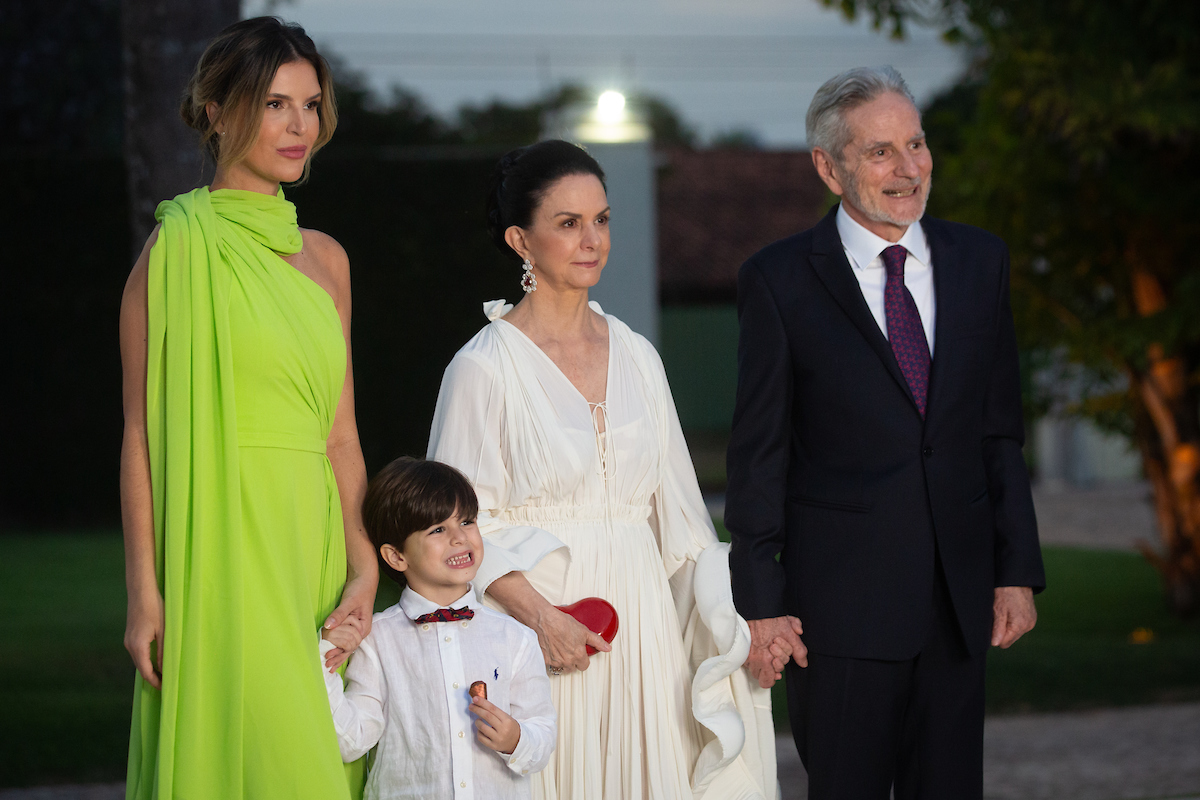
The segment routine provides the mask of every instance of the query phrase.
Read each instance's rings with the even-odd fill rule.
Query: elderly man
[[[809,772],[810,798],[925,798],[964,800],[981,797],[985,658],[988,644],[1006,648],[1035,625],[1033,594],[1045,585],[1028,477],[1022,457],[1023,432],[1017,348],[1009,301],[1009,258],[1004,242],[981,230],[924,216],[933,168],[918,110],[900,74],[889,67],[850,70],[820,88],[807,114],[807,134],[817,172],[841,202],[814,228],[766,247],[747,261],[739,272],[739,371],[737,403],[729,452],[726,522],[731,534],[734,601],[753,631],[751,668],[767,687],[786,669],[789,711],[797,748]]]

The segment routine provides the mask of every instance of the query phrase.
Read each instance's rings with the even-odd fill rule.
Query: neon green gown
[[[294,206],[279,196],[203,187],[160,204],[155,216],[163,225],[150,254],[148,288],[147,422],[155,519],[157,572],[166,610],[162,692],[136,678],[127,787],[127,799],[332,800],[358,795],[362,784],[358,765],[342,766],[316,653],[319,626],[338,603],[346,575],[344,532],[337,486],[325,450],[346,373],[346,346],[334,302],[322,288],[278,257],[302,248]]]

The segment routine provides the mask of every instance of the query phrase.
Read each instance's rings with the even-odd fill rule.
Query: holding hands
[[[799,619],[793,616],[780,617],[747,621],[751,632],[751,645],[749,655],[744,665],[757,680],[762,688],[769,689],[781,678],[784,665],[793,659],[802,667],[807,667],[807,650],[800,637],[804,630]]]
[[[361,620],[356,615],[348,615],[341,624],[333,628],[323,627],[321,631],[321,638],[331,642],[336,646],[325,655],[325,668],[332,673],[357,649],[366,635]]]

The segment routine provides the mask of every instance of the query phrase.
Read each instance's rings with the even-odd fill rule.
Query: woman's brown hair
[[[195,69],[181,103],[181,115],[186,124],[200,132],[202,146],[218,165],[235,164],[248,154],[257,139],[270,87],[281,65],[297,61],[308,61],[316,71],[322,98],[318,108],[319,132],[310,154],[315,155],[331,138],[338,122],[331,69],[301,26],[272,17],[258,17],[241,21],[226,28],[206,48]],[[206,108],[210,102],[220,106],[216,119],[210,121]],[[217,121],[224,123],[227,135],[217,136]],[[311,158],[306,161],[303,180],[307,179]]]

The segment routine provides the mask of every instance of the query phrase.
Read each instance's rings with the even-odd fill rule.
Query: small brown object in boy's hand
[[[487,699],[487,684],[483,681],[474,681],[469,688],[469,695],[472,697],[479,697],[483,699]]]

